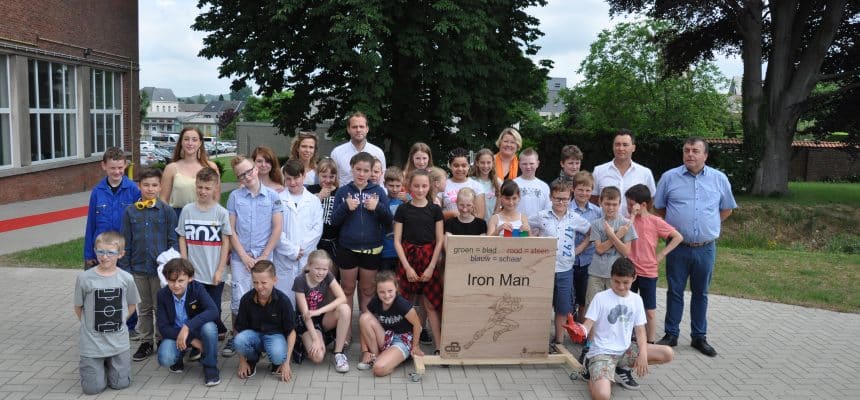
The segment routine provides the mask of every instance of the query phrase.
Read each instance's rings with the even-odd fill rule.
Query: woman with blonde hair
[[[208,159],[201,132],[195,127],[186,127],[180,132],[177,146],[175,147],[172,160],[164,169],[161,182],[161,199],[173,208],[178,216],[184,206],[197,200],[195,179],[198,172],[206,167],[219,171],[217,165]],[[220,179],[213,196],[216,202],[220,200]]]
[[[510,127],[502,130],[498,138],[495,143],[499,151],[494,158],[496,176],[502,181],[515,179],[519,174],[517,153],[522,147],[522,137],[517,129]]]
[[[305,172],[304,184],[307,185],[318,183],[317,170],[317,162],[318,138],[316,134],[312,132],[302,131],[297,134],[292,143],[290,158],[301,161],[304,166]]]

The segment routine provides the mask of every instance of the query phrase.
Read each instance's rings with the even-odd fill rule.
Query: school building
[[[138,148],[140,123],[139,106],[138,1],[78,0],[57,1],[37,0],[3,0],[0,4],[0,129],[0,204],[36,199],[90,190],[103,175],[98,164],[106,147],[119,146],[126,150],[131,160],[139,159]]]

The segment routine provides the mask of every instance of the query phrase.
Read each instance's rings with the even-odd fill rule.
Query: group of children
[[[492,151],[480,149],[471,163],[469,151],[457,148],[449,153],[450,176],[434,164],[428,145],[419,142],[411,147],[405,168],[390,167],[383,172],[381,162],[363,151],[350,160],[351,182],[339,182],[336,164],[327,158],[316,163],[316,184],[306,185],[305,164],[293,159],[283,165],[280,192],[266,186],[253,159],[237,156],[230,162],[240,187],[230,194],[226,209],[215,201],[220,175],[206,166],[195,177],[197,201],[186,205],[178,215],[159,198],[160,172],[152,168],[140,172],[137,188],[121,172],[126,165],[121,151],[108,149],[101,164],[107,176],[93,191],[87,228],[86,273],[79,275],[75,295],[76,312],[81,320],[81,377],[85,393],[97,393],[106,387],[121,388],[130,384],[128,359],[143,360],[154,352],[157,325],[159,363],[175,373],[184,371],[183,357],[201,361],[207,386],[221,382],[216,362],[218,340],[227,336],[220,309],[226,269],[230,265],[232,336],[220,353],[226,357],[239,353],[238,376],[253,377],[262,352],[267,355],[273,373],[289,381],[293,354],[317,363],[323,362],[328,342],[334,342],[332,360],[338,373],[350,370],[345,351],[352,339],[353,294],[358,290],[361,357],[356,367],[383,377],[412,355],[423,355],[419,343],[431,339],[439,350],[445,235],[551,236],[558,238],[553,302],[555,335],[551,340],[561,344],[567,315],[574,314],[592,334],[586,349],[593,396],[608,395],[611,380],[635,389],[631,368],[646,372],[648,363],[671,361],[671,348],[653,345],[657,265],[683,238],[661,219],[649,213],[651,194],[645,185],[635,185],[623,194],[613,186],[601,191],[598,206],[589,202],[594,182],[589,172],[578,170],[583,155],[575,145],[563,147],[560,176],[549,185],[535,176],[540,164],[536,150],[526,149],[519,154],[520,177],[502,182],[497,178]],[[141,345],[131,358],[125,321],[137,309]],[[168,285],[160,289],[157,268],[159,255],[172,248],[179,250],[179,257],[165,261],[162,273]],[[666,248],[655,254],[658,238],[671,238]],[[630,216],[619,215],[625,197]],[[629,344],[634,326],[638,346]],[[432,337],[423,330],[427,320]],[[631,289],[641,296],[628,296]]]

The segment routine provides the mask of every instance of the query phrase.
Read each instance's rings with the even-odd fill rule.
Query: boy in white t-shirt
[[[532,148],[526,148],[519,156],[519,168],[522,173],[522,175],[513,180],[518,184],[520,191],[520,201],[517,207],[517,211],[524,214],[528,217],[536,216],[542,210],[550,209],[552,205],[550,201],[550,189],[548,184],[535,176],[537,170],[539,166],[539,158],[537,152]]]
[[[583,325],[586,332],[591,332],[592,344],[586,356],[586,374],[589,380],[589,389],[593,399],[609,399],[611,395],[611,383],[615,381],[628,389],[636,390],[639,386],[632,377],[632,368],[641,377],[648,373],[648,365],[667,363],[673,359],[673,350],[668,346],[650,344],[646,343],[646,319],[642,298],[629,290],[636,277],[634,264],[626,257],[620,257],[612,264],[611,277],[611,287],[595,295],[587,311]],[[631,342],[631,330],[635,332],[636,342]]]

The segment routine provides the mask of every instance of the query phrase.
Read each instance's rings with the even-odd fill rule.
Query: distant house
[[[566,88],[566,78],[555,78],[551,77],[547,79],[547,103],[537,111],[543,117],[558,117],[564,110],[564,105],[559,95],[560,90]]]
[[[230,101],[217,100],[211,101],[195,116],[184,122],[184,126],[192,126],[197,128],[206,136],[219,136],[220,132],[218,122],[222,115],[228,110],[233,110],[237,115],[244,106],[245,102],[232,100]]]
[[[117,146],[123,148],[134,161],[138,156],[139,122],[139,64],[138,1],[107,2],[74,0],[55,2],[23,0],[3,0],[0,4],[0,170],[0,204],[48,197],[90,190],[95,183],[105,175],[98,166],[106,147]]]
[[[179,102],[171,89],[150,87],[144,87],[142,90],[148,97],[150,104],[147,109],[147,113],[178,112],[180,111],[179,106]]]
[[[207,104],[191,104],[179,102],[171,89],[165,88],[146,87],[141,89],[149,96],[151,103],[147,110],[147,114],[141,124],[144,138],[155,133],[179,133],[183,128],[190,127],[196,128],[206,137],[219,137],[218,119],[226,110],[231,109],[238,113],[245,104],[241,101],[212,101]]]

